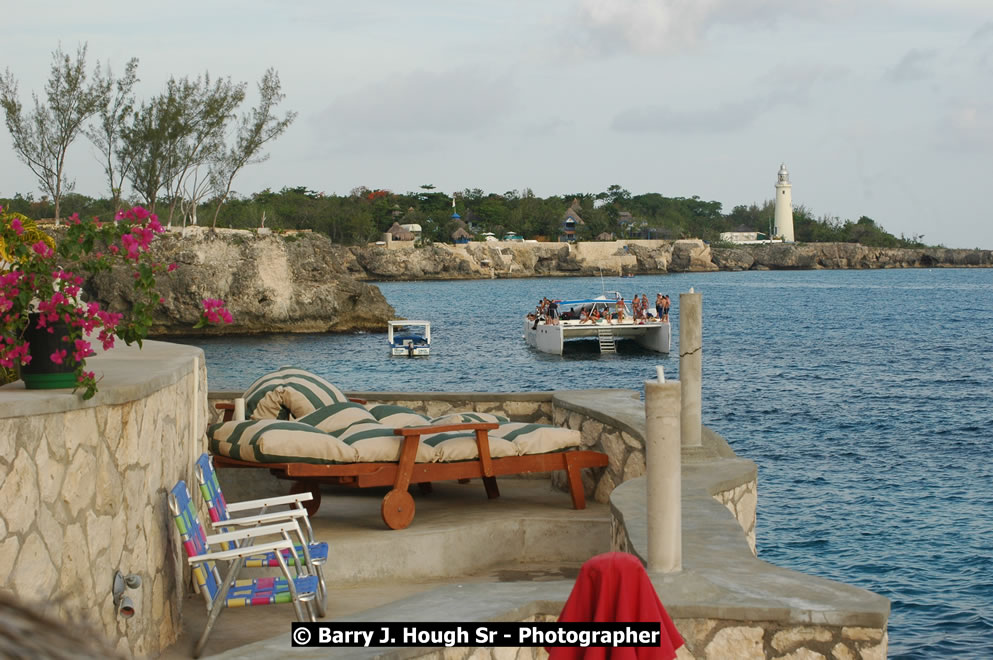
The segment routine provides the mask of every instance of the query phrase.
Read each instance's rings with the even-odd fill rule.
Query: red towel
[[[552,660],[670,660],[676,657],[676,651],[684,642],[657,595],[651,582],[640,561],[634,555],[618,552],[611,552],[594,557],[584,563],[571,593],[559,617],[558,622],[661,622],[661,644],[657,647],[588,647],[555,647],[548,649]]]

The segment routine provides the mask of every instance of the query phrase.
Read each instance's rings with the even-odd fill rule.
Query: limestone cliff
[[[173,274],[158,278],[163,303],[156,316],[155,335],[189,334],[200,313],[202,298],[222,298],[236,319],[232,325],[207,328],[207,334],[233,333],[384,331],[394,311],[377,287],[356,280],[352,273],[364,273],[347,249],[335,246],[326,237],[304,233],[289,236],[259,235],[245,231],[192,229],[184,235],[168,234],[161,236],[153,243],[156,261],[178,264]],[[130,307],[132,288],[123,273],[106,273],[95,277],[88,286],[94,296],[114,312]]]
[[[672,241],[648,240],[566,243],[477,242],[459,246],[437,245],[422,248],[404,247],[389,249],[377,246],[348,248],[350,269],[361,279],[385,280],[458,279],[582,275],[659,274],[681,272],[707,272],[721,270],[812,269],[858,269],[924,267],[993,267],[993,251],[938,248],[903,249],[870,247],[847,243],[831,243],[743,245],[730,248],[714,248],[698,239]]]
[[[745,245],[732,248],[716,248],[712,250],[714,263],[722,270],[775,269],[859,269],[937,267],[993,267],[993,251],[981,250],[937,248],[875,248],[852,243],[812,243],[790,244]]]
[[[360,280],[437,280],[581,275],[656,274],[726,270],[883,268],[918,267],[993,267],[993,251],[937,248],[915,249],[874,248],[848,243],[775,244],[713,248],[700,240],[639,240],[573,243],[476,242],[457,246],[440,244],[426,247],[337,246],[324,236],[306,233],[283,236],[236,230],[209,231],[197,228],[186,232],[166,235],[156,240],[156,259],[179,265],[171,277],[160,278],[164,302],[158,314],[154,335],[188,334],[198,318],[202,298],[223,298],[236,319],[232,326],[208,329],[207,333],[231,333],[383,331],[394,312],[377,287]],[[106,273],[89,282],[88,287],[110,310],[119,311],[130,305],[131,282]]]
[[[374,280],[469,279],[496,277],[524,277],[547,276],[643,273],[657,273],[718,270],[712,261],[709,245],[699,240],[664,241],[658,240],[632,240],[626,241],[568,243],[476,242],[456,246],[439,244],[423,248],[367,246],[349,248],[355,264],[362,271],[357,277]]]

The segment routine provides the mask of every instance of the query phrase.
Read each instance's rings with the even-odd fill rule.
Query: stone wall
[[[175,641],[179,631],[185,560],[179,558],[166,503],[166,492],[180,479],[192,480],[194,459],[202,450],[206,411],[206,372],[202,351],[193,347],[147,342],[143,351],[122,347],[86,361],[98,373],[100,392],[88,402],[66,390],[26,391],[20,381],[0,389],[0,588],[29,603],[38,603],[55,616],[89,625],[125,656],[153,656]],[[137,612],[131,620],[118,616],[111,592],[116,571],[139,574],[143,585],[126,592]]]
[[[732,513],[744,532],[753,555],[757,555],[755,530],[756,524],[757,498],[757,481],[750,481],[729,490],[719,492],[714,497],[720,502]]]
[[[875,628],[799,625],[785,626],[778,622],[768,621],[752,621],[746,622],[709,619],[686,619],[674,618],[674,622],[684,638],[687,658],[716,659],[733,658],[737,660],[854,660],[859,657],[865,660],[885,660],[887,651],[888,641],[885,631]]]

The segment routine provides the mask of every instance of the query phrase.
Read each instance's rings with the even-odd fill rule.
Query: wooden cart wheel
[[[414,516],[415,506],[413,497],[405,490],[393,489],[383,499],[381,510],[382,519],[387,526],[392,529],[403,529],[409,526]]]
[[[297,494],[307,492],[312,493],[312,500],[301,503],[309,517],[314,517],[319,509],[321,502],[322,494],[318,483],[310,483],[302,481],[295,481],[290,488],[290,494]]]

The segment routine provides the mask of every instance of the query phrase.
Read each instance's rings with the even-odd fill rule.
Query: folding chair
[[[312,607],[319,587],[317,575],[307,575],[308,563],[296,562],[297,576],[291,576],[284,558],[284,551],[292,553],[294,545],[289,535],[300,530],[294,521],[242,529],[237,531],[207,536],[192,503],[186,483],[180,480],[168,495],[168,504],[182,539],[195,582],[205,601],[208,617],[204,630],[194,649],[194,657],[199,657],[221,610],[227,607],[246,607],[293,602],[297,620],[306,620],[315,621]],[[273,577],[238,580],[238,575],[248,557],[273,552],[284,578]],[[212,551],[211,545],[244,542],[249,539],[264,541],[265,537],[276,538],[257,545]],[[218,560],[230,562],[223,580],[217,567]]]
[[[301,527],[299,543],[294,548],[283,552],[283,558],[288,564],[295,565],[297,561],[302,561],[313,567],[319,582],[319,592],[315,602],[318,616],[323,618],[326,613],[327,590],[323,569],[329,554],[328,542],[316,542],[306,510],[301,503],[313,498],[310,492],[232,503],[227,503],[220,488],[211,457],[205,452],[197,459],[195,471],[202,495],[207,505],[212,527],[226,533],[231,527],[244,527],[290,521],[294,521]],[[273,551],[246,558],[244,565],[249,568],[268,567],[277,567],[279,563]],[[230,512],[255,511],[255,515],[232,518]],[[271,507],[289,506],[289,510],[271,511]],[[223,550],[233,547],[224,546]]]

